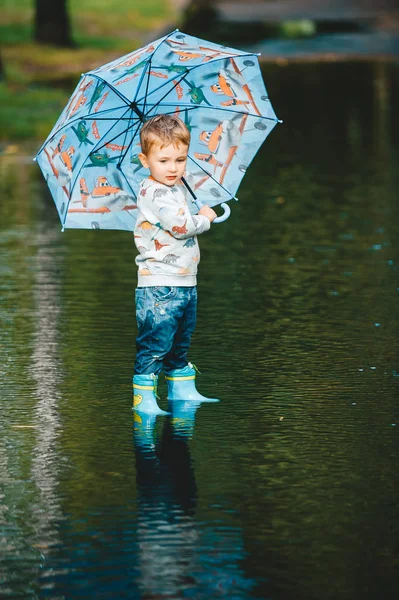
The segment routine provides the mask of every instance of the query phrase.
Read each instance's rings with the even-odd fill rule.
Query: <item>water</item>
[[[190,357],[202,371],[198,385],[203,394],[220,396],[221,404],[204,406],[158,421],[153,432],[133,419],[131,385],[135,332],[134,305],[135,268],[132,235],[123,232],[61,231],[57,216],[36,165],[1,158],[0,245],[0,388],[0,598],[141,598],[226,598],[230,600],[389,599],[397,597],[399,518],[397,503],[399,343],[398,210],[398,66],[373,62],[360,64],[298,65],[265,68],[265,79],[279,117],[285,121],[274,130],[246,175],[230,219],[202,237],[198,325]]]

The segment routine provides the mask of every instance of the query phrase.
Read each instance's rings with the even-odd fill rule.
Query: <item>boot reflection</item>
[[[151,415],[142,413],[142,414],[135,412],[134,416],[133,435],[136,449],[139,449],[141,454],[141,458],[156,458],[156,449],[154,437],[154,431],[157,415],[153,414]],[[137,451],[136,456],[137,458]]]
[[[171,414],[171,422],[173,430],[173,436],[176,437],[190,438],[194,435],[195,421],[196,410],[201,406],[201,401],[185,400],[168,400],[168,410]]]
[[[133,432],[136,460],[137,482],[140,497],[146,499],[145,503],[147,508],[152,504],[159,507],[162,505],[172,513],[176,511],[183,510],[185,514],[194,514],[197,498],[197,491],[193,466],[188,442],[194,434],[196,411],[202,402],[184,401],[169,401],[168,408],[171,414],[171,418],[166,418],[161,435],[157,437],[156,422],[157,415],[134,414],[134,423]]]
[[[169,402],[170,417],[165,418],[162,433],[158,437],[158,428],[155,428],[156,416],[136,415],[133,433],[136,458],[136,470],[138,513],[137,519],[138,569],[136,581],[143,598],[165,597],[165,589],[170,597],[180,597],[182,582],[191,581],[195,565],[196,545],[199,537],[195,516],[197,501],[197,489],[192,459],[188,442],[194,431],[196,407],[192,403],[180,402]]]

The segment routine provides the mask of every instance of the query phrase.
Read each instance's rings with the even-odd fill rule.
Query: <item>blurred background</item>
[[[313,61],[366,60],[372,57],[394,61],[399,51],[399,13],[397,0],[250,0],[244,3],[239,0],[136,0],[128,3],[116,0],[111,4],[95,0],[3,0],[1,8],[0,87],[0,124],[3,152],[5,141],[13,141],[45,138],[81,73],[141,46],[147,41],[158,37],[178,27],[190,34],[212,39],[217,42],[262,53],[262,60],[282,65],[286,61]]]
[[[399,514],[397,501],[399,344],[399,76],[399,11],[395,0],[265,0],[231,1],[112,0],[2,0],[0,31],[0,598],[70,600],[92,598],[274,600],[398,600]],[[263,78],[280,123],[273,130],[245,175],[228,222],[213,227],[201,240],[198,323],[189,358],[201,369],[197,384],[203,394],[221,399],[220,404],[182,407],[171,416],[151,423],[133,417],[131,382],[135,352],[134,290],[136,281],[132,235],[121,231],[62,230],[44,178],[32,160],[76,86],[81,73],[139,47],[177,27],[205,39],[261,53]],[[161,407],[167,407],[164,381],[159,386]]]

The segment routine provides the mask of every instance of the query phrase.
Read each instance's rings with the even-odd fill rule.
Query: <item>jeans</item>
[[[134,374],[159,374],[162,368],[167,375],[172,370],[186,367],[188,363],[187,354],[192,336],[196,323],[197,291],[196,287],[184,287],[152,286],[136,288],[136,315],[138,331],[136,342],[137,353],[134,369]]]

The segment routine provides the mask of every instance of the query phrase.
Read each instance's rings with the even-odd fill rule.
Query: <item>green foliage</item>
[[[72,28],[72,35],[77,47],[72,49],[54,48],[33,43],[34,0],[2,0],[2,21],[0,28],[1,49],[6,81],[0,86],[0,127],[2,140],[19,140],[31,137],[41,138],[47,134],[69,96],[81,73],[103,64],[144,44],[150,31],[158,29],[175,19],[176,13],[169,0],[137,0],[130,2],[115,0],[111,3],[94,0],[70,0],[68,4]],[[54,89],[54,83],[58,86],[63,85],[63,89]],[[39,84],[41,88],[31,88]]]
[[[291,20],[282,22],[280,28],[281,36],[291,38],[303,37],[307,37],[315,34],[316,28],[314,21],[307,19],[303,19],[301,20]]]
[[[2,140],[23,140],[29,138],[40,139],[46,137],[66,102],[68,94],[63,90],[47,88],[39,89],[12,88],[1,82],[0,87],[0,128]]]

